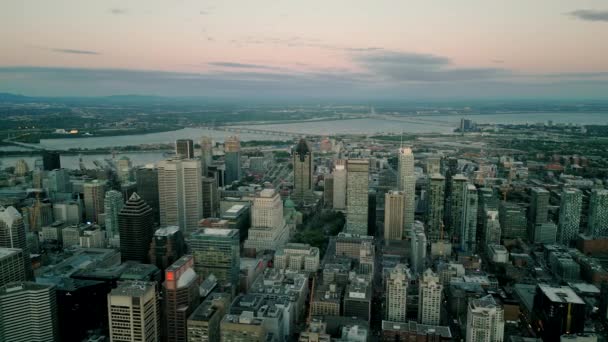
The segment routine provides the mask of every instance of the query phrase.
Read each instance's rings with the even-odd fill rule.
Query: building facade
[[[349,159],[346,166],[347,170],[347,189],[346,204],[347,208],[346,219],[346,231],[355,234],[367,235],[368,229],[368,216],[369,160],[365,159]]]
[[[199,220],[203,217],[202,211],[203,207],[202,198],[203,194],[202,185],[202,173],[200,161],[192,159],[174,159],[158,162],[158,181],[160,216],[160,222],[161,226],[178,226],[185,234],[197,228]]]

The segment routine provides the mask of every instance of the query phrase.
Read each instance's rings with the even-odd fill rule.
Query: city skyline
[[[598,43],[608,39],[608,9],[602,1],[590,0],[576,2],[543,0],[532,3],[520,1],[498,4],[475,0],[451,4],[418,1],[346,2],[272,2],[254,3],[231,1],[201,3],[185,0],[176,4],[157,1],[106,2],[89,4],[63,0],[50,3],[8,1],[0,5],[0,20],[8,25],[0,34],[6,48],[0,59],[0,90],[36,96],[90,96],[132,94],[249,98],[279,96],[287,97],[354,98],[364,95],[370,98],[530,98],[587,98],[606,99],[608,84],[608,46]],[[257,87],[265,87],[267,96],[255,93]]]

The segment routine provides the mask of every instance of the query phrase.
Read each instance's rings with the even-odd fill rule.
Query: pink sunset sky
[[[235,95],[252,93],[252,88],[265,89],[280,95],[289,90],[294,94],[305,91],[325,93],[336,90],[336,94],[383,93],[398,96],[437,93],[435,97],[507,96],[516,97],[536,90],[540,96],[607,97],[608,84],[608,4],[603,0],[457,0],[451,1],[363,0],[286,0],[194,1],[186,0],[68,1],[3,0],[0,4],[0,42],[0,91],[40,95],[105,95],[125,93],[196,96],[205,94]]]

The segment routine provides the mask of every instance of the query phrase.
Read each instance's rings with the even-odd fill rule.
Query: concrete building
[[[131,160],[127,157],[126,156],[122,156],[116,163],[116,169],[118,177],[121,183],[127,183],[133,181],[133,171],[132,164]]]
[[[346,160],[337,160],[333,174],[333,206],[334,210],[346,210],[346,193],[347,179]]]
[[[427,237],[429,241],[434,242],[448,238],[444,229],[444,225],[443,221],[444,213],[445,185],[445,177],[439,174],[430,175],[430,180],[428,198],[426,217],[427,225]]]
[[[204,279],[213,274],[222,286],[232,286],[236,288],[239,284],[240,258],[239,249],[240,245],[239,234],[238,230],[232,229],[201,228],[192,234],[186,239],[194,259],[194,271]]]
[[[402,148],[399,149],[398,156],[398,168],[397,185],[398,189],[404,193],[404,227],[403,236],[408,237],[415,218],[415,197],[416,177],[414,171],[414,155],[410,147]]]
[[[591,193],[589,204],[588,230],[590,235],[594,237],[603,237],[608,236],[608,190],[604,189],[594,189]]]
[[[290,228],[285,221],[283,213],[283,203],[278,192],[272,189],[265,189],[256,195],[251,208],[251,227],[248,232],[248,239],[245,241],[244,248],[258,251],[271,250],[277,250],[286,244],[290,235]]]
[[[160,228],[155,231],[150,247],[149,256],[150,263],[157,266],[162,272],[186,253],[187,248],[183,234],[177,226],[171,226],[169,227]]]
[[[384,227],[384,238],[387,244],[392,240],[402,240],[404,231],[404,223],[405,195],[403,191],[390,191],[385,194],[385,204]]]
[[[532,228],[539,224],[547,223],[548,219],[548,209],[550,193],[546,189],[538,187],[531,188],[531,198],[530,205],[528,209],[528,226]]]
[[[323,206],[326,208],[333,208],[334,186],[334,178],[332,174],[328,175],[325,175],[323,181],[324,188],[323,189]]]
[[[462,218],[460,222],[460,227],[455,227],[460,238],[461,246],[460,246],[463,251],[472,253],[476,251],[477,237],[477,223],[478,201],[478,196],[476,187],[472,183],[468,183],[465,185],[462,213],[461,212]]]
[[[3,286],[10,282],[21,282],[27,280],[26,271],[24,264],[24,260],[23,251],[18,248],[6,248],[0,247],[0,286]]]
[[[385,281],[386,287],[386,312],[385,314],[386,320],[397,322],[407,322],[407,299],[408,287],[411,276],[408,268],[402,264],[398,264],[390,271]]]
[[[351,258],[357,259],[360,257],[360,253],[362,246],[364,242],[368,242],[373,243],[374,238],[372,236],[355,234],[340,232],[336,238],[336,256],[345,256]]]
[[[495,263],[507,263],[509,260],[509,253],[507,249],[502,245],[493,244],[487,246],[487,253],[490,260]]]
[[[159,223],[160,221],[159,194],[159,187],[158,170],[152,163],[143,167],[139,168],[135,171],[136,181],[136,187],[138,195],[152,208],[154,216],[154,222]]]
[[[500,244],[501,240],[501,228],[499,218],[499,212],[494,210],[486,210],[485,221],[483,225],[484,231],[484,247],[492,244]]]
[[[280,269],[286,269],[294,271],[317,272],[319,268],[320,260],[320,250],[316,247],[312,247],[308,244],[294,243],[288,243],[281,249],[277,250],[274,259],[274,267]]]
[[[163,284],[164,315],[165,315],[163,322],[166,325],[164,331],[168,341],[187,341],[187,320],[199,304],[199,290],[198,277],[193,268],[194,261],[192,256],[188,255],[180,258],[165,270],[165,281]]]
[[[156,289],[156,284],[153,282],[146,282],[126,281],[118,284],[119,285],[108,294],[108,309],[110,339],[112,342],[119,341],[160,341],[160,309]]]
[[[431,325],[439,325],[441,318],[441,306],[443,286],[440,282],[439,277],[428,268],[423,275],[419,285],[418,322],[422,324]]]
[[[225,294],[212,294],[209,298],[202,302],[190,316],[187,321],[188,342],[220,342],[220,323],[222,319],[227,312],[227,309],[230,304],[229,296]]]
[[[211,137],[207,136],[203,136],[200,140],[201,158],[201,162],[204,176],[208,176],[208,171],[213,161],[213,142]]]
[[[328,285],[321,285],[316,287],[311,304],[311,314],[314,316],[329,316],[327,315],[337,316],[341,316],[342,300],[344,289],[336,284],[330,284]]]
[[[194,158],[194,145],[193,140],[189,139],[178,139],[175,143],[175,151],[177,156],[184,159],[190,159]]]
[[[559,220],[557,236],[557,241],[567,246],[569,246],[571,242],[576,239],[579,234],[581,213],[582,209],[582,192],[574,188],[569,189],[564,189],[561,195],[559,215]]]
[[[146,204],[137,193],[133,193],[118,214],[118,223],[120,238],[120,243],[121,257],[123,261],[129,260],[144,263],[148,262],[149,249],[154,232],[154,222],[153,213],[151,207]]]
[[[366,279],[360,278],[355,278],[347,285],[344,297],[344,311],[343,315],[347,317],[356,317],[366,321],[370,321],[371,317],[372,293],[372,288],[370,284]]]
[[[499,212],[499,218],[503,239],[515,239],[520,238],[525,241],[528,237],[527,232],[527,221],[525,208],[518,204],[504,201],[500,203]]]
[[[232,182],[240,180],[241,176],[241,164],[240,143],[240,139],[236,136],[231,136],[226,139],[225,144],[225,165],[226,169],[225,174],[225,182],[224,184],[228,185],[232,184]]]
[[[53,216],[56,221],[62,221],[69,225],[78,224],[82,221],[82,207],[80,201],[67,201],[69,202],[57,203],[53,203]]]
[[[33,275],[29,252],[26,239],[26,234],[23,219],[20,213],[13,206],[6,207],[0,206],[0,248],[17,248],[22,250],[23,262],[23,266],[25,270],[27,279],[32,279]]]
[[[200,161],[192,159],[174,159],[158,162],[158,181],[160,216],[160,222],[161,226],[179,226],[184,233],[188,233],[198,227],[199,220],[203,217],[202,208],[203,208],[202,173]]]
[[[381,330],[382,341],[415,341],[436,342],[453,341],[451,332],[449,327],[445,326],[427,325],[411,321],[403,323],[402,322],[382,321],[382,332]]]
[[[106,192],[104,200],[104,209],[105,227],[106,233],[108,238],[113,238],[119,235],[118,219],[118,215],[122,208],[124,204],[123,195],[119,192],[115,190],[111,190]]]
[[[347,187],[346,204],[347,208],[346,219],[346,231],[350,233],[365,235],[368,233],[368,209],[369,175],[369,159],[349,159],[346,166],[347,170]]]
[[[56,293],[54,287],[50,285],[44,285],[31,282],[12,282],[0,287],[0,341],[38,342],[39,341],[58,341],[58,327]]]
[[[314,168],[313,162],[314,158],[311,147],[303,137],[292,150],[293,173],[294,177],[294,186],[291,198],[296,204],[301,205],[310,204],[314,203],[315,197],[313,192],[314,182],[313,180]]]
[[[466,342],[502,342],[504,338],[504,311],[501,305],[498,304],[490,294],[486,296],[478,299],[473,299],[469,300],[467,315]]]
[[[415,221],[412,232],[411,237],[411,241],[410,264],[413,272],[416,274],[420,273],[424,271],[425,267],[427,252],[427,240],[423,222]]]
[[[546,222],[542,224],[537,224],[534,228],[531,239],[530,241],[537,244],[553,244],[556,242],[557,232],[557,225],[552,222]]]
[[[99,222],[99,215],[104,213],[104,205],[105,193],[106,181],[94,180],[93,181],[84,183],[84,196],[85,216],[87,221],[92,222]]]
[[[57,194],[60,193],[72,193],[72,185],[70,181],[69,173],[67,169],[55,169],[47,173],[47,185],[49,192]]]
[[[252,317],[252,313],[244,313],[240,315],[225,315],[220,324],[221,342],[267,342],[268,334],[264,325],[264,320],[259,318]]]

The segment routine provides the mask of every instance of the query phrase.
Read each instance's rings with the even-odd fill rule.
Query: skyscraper
[[[212,162],[213,150],[213,143],[211,137],[203,136],[200,140],[201,155],[201,159],[203,174],[204,176],[208,176],[208,169]]]
[[[72,193],[72,185],[70,181],[70,176],[68,170],[64,169],[55,169],[47,173],[48,189],[52,194],[51,195],[59,193]]]
[[[546,189],[538,187],[531,188],[531,200],[530,205],[528,211],[528,221],[529,227],[534,228],[538,224],[542,224],[548,221],[548,217],[549,193]]]
[[[533,323],[536,323],[539,335],[546,342],[559,340],[560,336],[564,334],[573,334],[585,332],[585,303],[569,286],[553,286],[545,284],[538,284],[536,290],[533,303],[533,313],[536,319]]]
[[[478,196],[476,187],[472,183],[467,183],[464,195],[464,205],[462,209],[462,215],[461,226],[459,229],[459,234],[461,246],[461,249],[466,252],[475,252],[476,241],[478,202]]]
[[[194,259],[194,269],[196,273],[206,279],[211,273],[218,279],[218,283],[224,286],[237,286],[239,282],[240,262],[240,242],[238,230],[234,229],[206,228],[201,228],[190,235],[187,240],[189,246]]]
[[[441,309],[442,293],[443,287],[440,282],[439,277],[428,268],[423,274],[419,287],[418,323],[432,325],[439,325],[441,320]]]
[[[216,179],[212,177],[202,177],[202,189],[203,193],[202,198],[202,214],[204,218],[214,217],[218,217],[219,211],[219,203],[220,201],[218,188]]]
[[[452,193],[449,202],[449,206],[446,210],[445,217],[447,218],[446,229],[453,235],[460,237],[464,226],[464,210],[466,205],[467,187],[468,189],[467,183],[468,179],[462,174],[458,174],[452,177],[451,183]]]
[[[121,259],[125,261],[129,260],[144,263],[148,262],[148,254],[150,245],[154,231],[154,225],[152,209],[134,192],[125,204],[118,215],[118,223],[120,238]]]
[[[399,322],[407,322],[407,294],[408,286],[411,276],[406,266],[402,264],[397,264],[389,273],[386,280],[386,314],[385,319],[390,321]]]
[[[580,220],[582,208],[582,192],[574,188],[569,189],[563,189],[561,197],[559,215],[559,223],[558,227],[557,240],[561,243],[567,246],[578,236],[580,227]]]
[[[354,234],[367,235],[368,231],[368,208],[369,176],[369,159],[349,159],[347,162],[347,198],[346,231]]]
[[[193,140],[189,139],[179,139],[175,141],[176,154],[179,158],[190,159],[194,158],[194,147]]]
[[[590,234],[595,237],[601,237],[608,236],[608,190],[604,189],[594,189],[591,194],[589,204],[589,209],[588,228]]]
[[[166,324],[165,333],[168,341],[184,342],[187,341],[187,322],[188,318],[198,305],[199,299],[198,277],[193,268],[193,257],[187,254],[176,261],[165,270],[165,281],[163,285],[164,312],[165,318],[163,323]]]
[[[278,192],[272,189],[263,189],[255,198],[252,204],[251,211],[251,227],[248,232],[248,239],[245,241],[244,248],[258,251],[271,250],[275,251],[283,247],[288,240],[290,235],[290,226],[287,225],[283,213],[283,203]]]
[[[33,276],[29,250],[27,245],[25,228],[23,220],[21,215],[15,208],[11,206],[7,208],[0,206],[0,247],[5,248],[17,248],[22,250],[23,260],[23,265],[27,279],[32,279]]]
[[[105,195],[104,202],[105,220],[105,224],[106,236],[111,239],[118,235],[119,235],[118,219],[118,215],[122,208],[124,204],[123,199],[123,195],[119,192],[115,190],[109,190]]]
[[[385,205],[384,228],[384,238],[387,243],[391,240],[401,240],[403,237],[404,216],[405,200],[404,192],[400,191],[390,191],[385,194]]]
[[[240,139],[236,136],[230,136],[225,142],[225,165],[226,169],[225,174],[225,184],[229,186],[232,182],[240,180],[241,176],[240,144]]]
[[[415,199],[416,177],[414,171],[414,156],[411,148],[407,147],[405,148],[400,148],[398,155],[398,175],[397,179],[398,189],[404,192],[405,199],[404,208],[404,228],[403,236],[407,238],[414,222],[415,214]]]
[[[202,180],[201,165],[199,161],[191,159],[173,159],[158,162],[158,182],[160,214],[160,222],[161,226],[167,226],[176,225],[185,233],[197,229],[199,220],[202,218]]]
[[[94,180],[93,181],[84,183],[84,194],[85,216],[87,221],[92,222],[99,222],[99,215],[104,213],[104,205],[105,193],[106,181]]]
[[[159,223],[160,221],[159,195],[158,180],[158,170],[152,163],[137,169],[135,173],[136,177],[136,186],[138,195],[152,208],[154,216],[154,222]]]
[[[445,178],[439,174],[435,174],[430,176],[429,192],[428,196],[427,215],[427,230],[428,232],[427,237],[432,242],[438,241],[447,237],[443,229],[444,204],[445,190]]]
[[[500,244],[501,240],[501,228],[499,219],[499,215],[498,211],[492,210],[486,210],[486,215],[484,225],[484,244],[485,246],[493,244]]]
[[[157,266],[162,271],[163,271],[174,262],[184,255],[186,252],[187,248],[183,234],[176,225],[157,229],[154,234],[150,248],[149,257],[150,263]]]
[[[57,309],[55,289],[50,285],[44,285],[31,282],[13,282],[0,287],[0,341],[21,341],[26,342],[49,341],[57,341],[58,335]]]
[[[113,289],[108,295],[108,303],[109,331],[111,341],[160,341],[160,309],[156,289],[156,282],[150,282],[126,281],[118,284],[117,288]]]
[[[499,219],[501,227],[503,239],[515,239],[520,238],[524,240],[528,239],[527,230],[527,221],[525,208],[519,204],[507,202],[501,202],[499,209]]]
[[[333,174],[334,181],[333,182],[333,208],[336,210],[346,210],[346,193],[347,177],[346,164],[345,160],[337,160]]]
[[[125,183],[130,182],[133,180],[133,173],[131,160],[126,156],[122,156],[116,163],[116,169],[118,177],[121,183]]]
[[[412,271],[417,274],[423,272],[425,266],[427,247],[427,240],[425,232],[424,226],[420,221],[415,221],[413,227],[411,237],[411,249],[410,262]]]
[[[293,201],[299,205],[308,204],[314,202],[313,184],[314,186],[313,177],[314,170],[313,159],[313,155],[312,150],[307,141],[303,137],[292,150],[293,171],[294,179],[294,188],[291,197]]]
[[[45,150],[42,152],[43,170],[48,171],[49,171],[62,168],[61,167],[60,158],[60,153],[56,151],[53,151]]]
[[[473,299],[469,300],[467,316],[466,342],[502,342],[504,337],[504,311],[501,305],[497,304],[492,295],[488,295],[478,299]]]
[[[18,282],[27,280],[23,251],[18,248],[8,248],[0,247],[0,287],[10,282]]]

